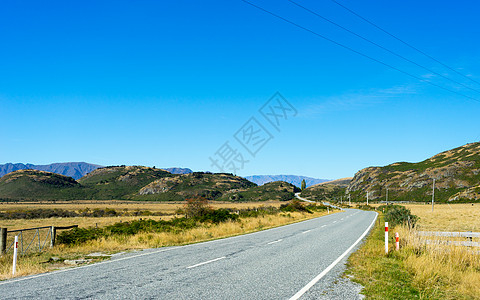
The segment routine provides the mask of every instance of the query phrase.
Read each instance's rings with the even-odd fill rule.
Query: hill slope
[[[8,174],[0,178],[0,198],[4,200],[62,200],[85,199],[88,191],[72,178],[49,172],[33,170],[19,170]]]
[[[270,182],[281,181],[287,182],[296,186],[300,187],[303,179],[305,179],[307,187],[324,182],[330,181],[326,179],[320,179],[303,176],[291,175],[253,175],[251,176],[246,176],[245,178],[250,181],[255,183],[258,185],[262,185]]]
[[[417,163],[398,162],[384,167],[369,167],[356,173],[347,190],[355,199],[364,201],[367,190],[370,194],[370,199],[384,200],[386,196],[386,190],[388,186],[389,200],[418,201],[431,201],[433,181],[435,178],[435,201],[478,201],[480,197],[480,143],[472,143],[454,149],[443,152],[421,162]]]

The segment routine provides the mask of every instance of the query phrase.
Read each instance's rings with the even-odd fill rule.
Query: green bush
[[[57,235],[56,240],[59,243],[63,244],[72,245],[86,242],[86,241],[95,239],[105,235],[104,229],[94,228],[74,228],[68,231],[64,231]]]
[[[388,225],[393,227],[399,225],[404,225],[409,227],[414,228],[418,220],[418,216],[412,214],[410,210],[403,206],[397,205],[383,205],[379,207],[379,210],[383,210],[385,214],[385,221],[390,223]]]

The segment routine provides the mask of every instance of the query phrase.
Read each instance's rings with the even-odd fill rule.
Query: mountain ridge
[[[307,187],[317,184],[330,181],[329,179],[321,179],[304,176],[296,175],[252,175],[250,176],[245,176],[246,179],[259,185],[263,185],[270,182],[281,181],[287,182],[296,186],[300,187],[303,179],[305,179]]]

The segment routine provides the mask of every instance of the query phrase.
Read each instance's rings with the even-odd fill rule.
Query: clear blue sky
[[[142,165],[162,167],[178,166],[201,170],[217,171],[209,159],[226,141],[249,161],[236,173],[240,175],[267,174],[293,174],[324,178],[350,177],[361,168],[401,161],[420,161],[439,152],[480,139],[479,121],[480,103],[430,85],[362,57],[263,12],[241,1],[180,1],[48,1],[3,1],[0,5],[0,163],[15,162],[46,164],[54,162],[83,161],[104,165]],[[367,1],[337,0],[364,17],[460,72],[480,82],[480,4],[475,1]],[[461,94],[480,99],[480,93],[470,90],[407,62],[327,23],[287,1],[252,1],[256,4],[336,41],[403,70]],[[331,1],[297,0],[301,4],[346,27],[436,72],[480,91],[480,86],[414,51],[352,15]],[[233,136],[253,116],[273,137],[252,157]],[[297,111],[297,116],[282,120],[279,132],[257,111],[278,90]]]

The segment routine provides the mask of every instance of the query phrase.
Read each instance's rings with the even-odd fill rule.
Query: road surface
[[[185,246],[151,249],[117,256],[111,260],[100,263],[43,274],[0,282],[1,299],[203,299],[316,299],[334,284],[341,272],[346,258],[355,249],[374,223],[377,213],[350,209],[341,212],[302,222],[246,235]]]

